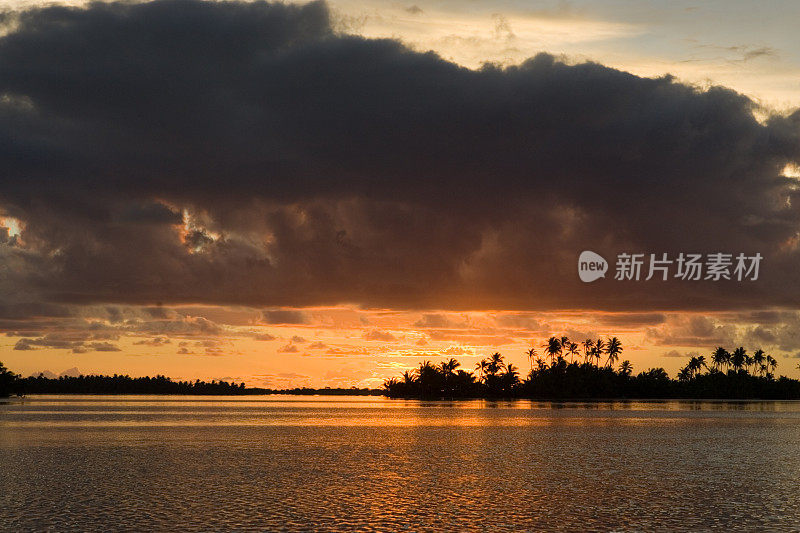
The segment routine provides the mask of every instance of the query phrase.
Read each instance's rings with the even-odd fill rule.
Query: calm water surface
[[[290,531],[666,531],[685,530],[800,531],[800,404],[791,402],[682,402],[650,403],[428,402],[387,400],[373,397],[228,397],[36,396],[0,404],[0,530],[111,531],[206,531],[229,530]]]

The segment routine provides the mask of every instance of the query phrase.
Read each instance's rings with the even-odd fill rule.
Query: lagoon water
[[[0,403],[0,531],[54,530],[59,531],[208,531],[229,530],[296,531],[505,531],[800,530],[800,404],[791,402],[631,402],[627,403],[435,402],[392,400],[375,397],[326,397],[36,396]]]

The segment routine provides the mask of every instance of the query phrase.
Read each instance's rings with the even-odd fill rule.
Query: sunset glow
[[[649,3],[647,7],[623,7],[614,2],[393,2],[340,0],[328,4],[192,3],[179,9],[168,3],[93,5],[82,2],[11,2],[0,45],[0,108],[13,141],[0,197],[0,360],[22,375],[93,373],[165,374],[177,379],[225,379],[265,387],[376,386],[422,361],[458,356],[467,368],[495,351],[526,370],[526,351],[554,335],[582,339],[619,336],[636,371],[659,366],[674,374],[687,355],[708,353],[718,345],[758,345],[777,357],[782,375],[795,376],[800,349],[800,207],[797,194],[800,54],[794,36],[797,5],[774,9],[745,2]],[[606,279],[584,285],[575,274],[577,256],[586,249],[603,254],[760,253],[765,257],[760,279],[750,282],[614,281],[613,259]],[[188,12],[205,36],[180,36],[178,29]],[[125,55],[131,45],[160,60],[144,65]],[[103,42],[109,23],[118,39]],[[71,12],[41,6],[75,6]]]

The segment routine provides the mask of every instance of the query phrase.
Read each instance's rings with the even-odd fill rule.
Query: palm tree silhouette
[[[440,362],[440,367],[441,373],[444,380],[444,388],[451,391],[453,379],[455,375],[455,371],[461,364],[454,358],[450,358],[449,360]]]
[[[697,356],[697,362],[699,365],[698,371],[699,370],[703,368],[707,368],[706,357],[702,355],[698,355],[700,356]]]
[[[485,359],[481,359],[476,365],[475,367],[477,371],[478,371],[481,378],[484,378],[487,374],[487,369],[489,364],[487,360]]]
[[[605,353],[605,342],[601,339],[603,338],[599,338],[595,341],[594,356],[596,359],[596,365],[599,366],[603,353]]]
[[[733,369],[737,371],[741,370],[745,363],[747,358],[746,350],[742,347],[737,347],[733,352],[730,358],[730,362]]]
[[[560,343],[562,347],[562,348],[566,349],[568,348],[571,341],[570,340],[567,336],[562,336],[560,339]]]
[[[606,355],[608,356],[607,361],[607,366],[613,366],[618,359],[622,351],[622,345],[620,340],[616,337],[611,337],[609,340],[605,350]]]
[[[594,353],[594,341],[587,338],[583,343],[585,362],[589,362]]]
[[[620,373],[625,376],[628,376],[632,373],[633,367],[630,361],[629,360],[625,360],[621,363],[620,368]]]
[[[568,354],[570,358],[571,361],[573,357],[577,357],[579,355],[578,351],[580,346],[576,343],[569,342],[566,349]]]
[[[508,363],[506,366],[505,372],[502,377],[503,385],[505,389],[510,390],[519,383],[519,375],[517,369],[513,363]]]
[[[723,366],[727,367],[730,361],[731,355],[725,348],[721,347],[717,347],[712,355],[712,362],[715,368],[718,368]]]
[[[700,358],[696,356],[692,356],[686,367],[689,373],[693,376],[698,373],[703,366],[703,362],[701,362]]]
[[[505,368],[502,355],[498,351],[490,356],[489,363],[487,369],[487,374],[495,375]]]
[[[562,351],[562,346],[561,342],[558,338],[554,337],[550,337],[547,342],[544,346],[544,352],[550,359],[552,363],[555,359],[557,355],[561,355]]]
[[[459,366],[460,368],[460,364],[455,358],[451,358],[447,361],[443,361],[440,365],[441,371],[446,375],[452,375]]]
[[[769,368],[769,372],[768,377],[771,378],[774,371],[778,365],[778,364],[777,360],[772,357],[771,355],[767,355],[766,358],[766,363]]]
[[[533,361],[538,355],[536,348],[532,347],[526,351],[529,361],[531,369],[531,372],[533,369]]]
[[[764,351],[758,348],[754,353],[752,357],[753,363],[758,371],[759,375],[763,375],[766,371],[767,367],[765,363],[766,359]]]

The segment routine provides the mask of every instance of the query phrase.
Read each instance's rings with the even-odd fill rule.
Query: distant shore
[[[120,392],[106,391],[102,392],[86,391],[42,391],[19,393],[22,397],[33,395],[95,395],[100,396],[104,395],[135,396],[151,395],[172,396],[225,396],[238,397],[242,396],[275,395],[322,396],[385,396],[384,392],[379,389],[357,388],[353,389],[345,388],[330,388],[312,389],[308,388],[290,389],[274,389],[251,388],[244,391],[235,393],[189,392],[136,392],[132,391]],[[12,397],[17,395],[17,392],[4,397]]]
[[[295,388],[289,389],[247,388],[244,383],[239,383],[213,380],[209,382],[199,380],[191,381],[175,381],[168,377],[159,375],[154,377],[134,377],[116,374],[112,376],[98,375],[63,376],[56,378],[50,378],[43,375],[24,377],[15,374],[0,364],[0,398],[15,395],[40,394],[157,395],[227,395],[231,396],[276,394],[289,395],[382,395],[383,390],[353,387],[349,388]]]

